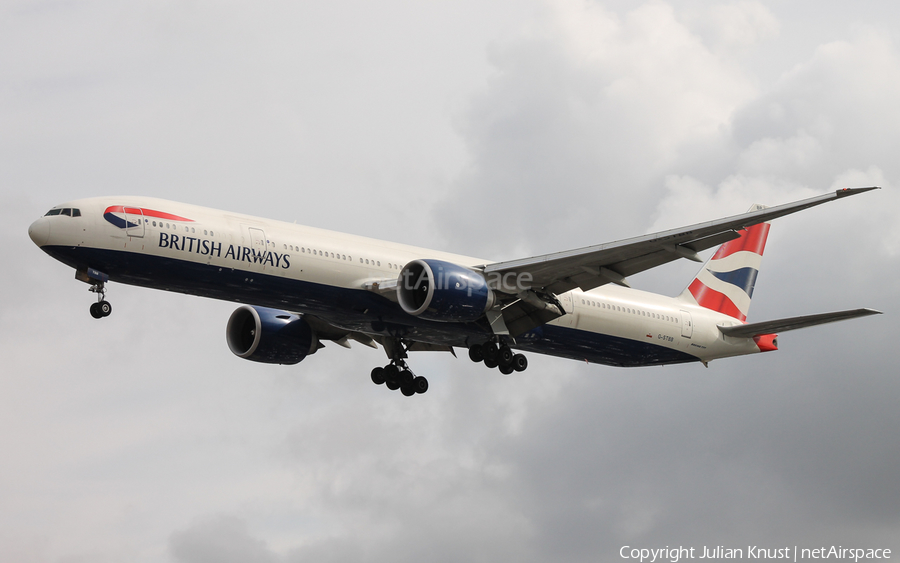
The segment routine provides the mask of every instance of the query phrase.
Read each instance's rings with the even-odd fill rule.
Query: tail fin
[[[680,298],[696,303],[702,307],[722,313],[745,322],[747,316],[769,229],[769,223],[761,223],[739,231],[740,237],[723,244],[706,263],[682,294]],[[764,209],[763,205],[753,205],[749,211]]]

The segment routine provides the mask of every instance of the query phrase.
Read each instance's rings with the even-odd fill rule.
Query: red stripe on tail
[[[761,223],[739,231],[741,237],[728,242],[721,246],[711,260],[720,259],[741,251],[746,251],[762,255],[764,250],[770,225],[767,223]]]
[[[688,289],[699,305],[705,308],[725,314],[744,322],[747,317],[738,308],[729,297],[707,286],[698,279],[694,279]]]

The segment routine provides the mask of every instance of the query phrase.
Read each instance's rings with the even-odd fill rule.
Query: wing
[[[718,220],[604,244],[529,258],[484,265],[483,271],[490,286],[506,298],[501,298],[504,326],[491,323],[496,333],[516,336],[566,314],[565,306],[555,297],[577,287],[585,291],[610,283],[628,286],[626,277],[681,258],[702,262],[697,253],[740,237],[740,230],[828,202],[879,188],[867,187],[842,189],[831,193],[774,207],[764,208]]]
[[[626,277],[681,258],[702,261],[696,253],[740,237],[739,230],[821,204],[878,188],[867,187],[842,189],[835,192],[779,206],[766,208],[709,222],[594,246],[517,260],[487,264],[482,268],[488,280],[518,280],[517,289],[538,291],[543,294],[560,294],[575,288],[587,290],[609,283],[627,285]],[[503,283],[494,286],[501,291],[513,292]]]

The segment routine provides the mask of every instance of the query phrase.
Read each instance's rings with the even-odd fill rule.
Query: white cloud
[[[707,24],[715,35],[717,47],[727,49],[747,49],[761,40],[777,33],[780,28],[780,23],[772,13],[763,3],[754,1],[740,1],[713,5],[709,8]]]
[[[546,16],[516,40],[494,50],[495,73],[486,91],[476,98],[464,119],[462,131],[473,152],[471,166],[461,177],[437,216],[457,245],[474,253],[476,244],[488,249],[477,253],[491,258],[503,250],[548,251],[542,232],[552,231],[569,244],[598,243],[603,238],[584,240],[586,224],[592,237],[628,234],[632,220],[646,212],[647,197],[659,193],[659,180],[678,162],[682,153],[723,144],[723,135],[735,110],[755,96],[755,87],[744,71],[716,55],[677,18],[672,6],[653,1],[620,16],[595,3],[579,1],[549,2]]]

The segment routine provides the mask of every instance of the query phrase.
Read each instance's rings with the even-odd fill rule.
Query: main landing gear
[[[417,394],[425,393],[428,389],[429,385],[427,379],[421,376],[416,376],[408,367],[405,361],[401,359],[393,361],[385,367],[375,367],[371,373],[371,378],[374,383],[378,385],[385,384],[388,389],[395,390],[399,389],[404,396],[410,396]]]
[[[527,358],[522,354],[513,352],[510,347],[505,344],[498,345],[496,342],[484,342],[486,343],[472,345],[469,349],[469,358],[474,362],[483,362],[488,368],[498,368],[500,372],[508,376],[514,372],[521,372],[527,369],[528,363]]]
[[[399,389],[404,396],[409,396],[424,393],[428,390],[429,384],[425,377],[417,376],[412,372],[405,360],[411,343],[404,343],[400,338],[388,338],[383,341],[383,346],[391,361],[386,367],[375,367],[371,373],[371,380],[378,385],[384,384],[388,389],[395,390]]]
[[[90,313],[93,318],[98,319],[109,316],[112,311],[112,307],[110,303],[105,300],[105,286],[103,282],[92,283],[89,289],[90,292],[97,294],[98,301],[90,306]]]

